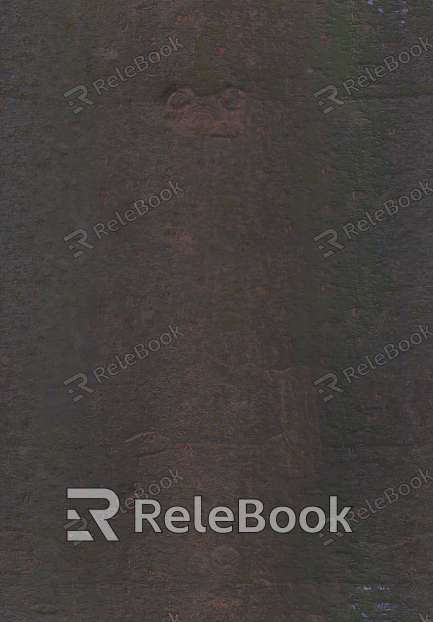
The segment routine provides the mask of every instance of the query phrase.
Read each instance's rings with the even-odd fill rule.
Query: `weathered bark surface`
[[[2,620],[74,622],[164,621],[172,611],[184,622],[345,622],[388,619],[409,622],[431,610],[432,572],[431,485],[425,484],[354,527],[354,532],[324,547],[325,538],[295,530],[285,535],[266,530],[259,534],[135,533],[132,509],[112,521],[121,542],[108,543],[89,521],[95,541],[75,546],[65,540],[66,487],[109,487],[123,499],[178,470],[183,480],[155,497],[165,509],[177,504],[191,508],[194,494],[202,495],[206,513],[217,504],[236,508],[238,498],[261,498],[267,511],[278,505],[327,507],[329,494],[337,494],[341,503],[361,507],[431,465],[431,339],[344,387],[345,392],[324,403],[312,382],[329,371],[339,373],[407,337],[431,320],[431,200],[428,196],[344,244],[345,248],[325,261],[312,238],[327,229],[351,223],[431,178],[431,50],[348,97],[341,82],[430,35],[431,5],[423,0],[403,14],[404,3],[369,4],[362,2],[216,2],[203,3],[6,2],[3,9],[5,77],[2,90],[4,210],[3,310],[2,508],[0,568]],[[94,248],[75,260],[62,239],[74,230],[105,222],[166,187],[169,179],[185,192],[100,240],[88,236]],[[165,333],[167,325],[178,326],[185,336],[98,386],[90,371]],[[98,97],[90,85],[166,44],[170,35],[184,48]],[[74,404],[62,382],[79,371],[87,374],[95,392]],[[344,104],[325,116],[312,93],[334,83]],[[62,94],[82,83],[95,103],[74,115]],[[76,508],[89,518],[84,500]]]

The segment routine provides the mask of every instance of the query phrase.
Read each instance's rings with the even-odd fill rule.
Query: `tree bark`
[[[432,12],[426,1],[404,10],[398,3],[252,1],[227,3],[6,2],[3,15],[5,74],[2,97],[5,210],[3,222],[4,353],[1,359],[4,381],[2,428],[2,619],[18,621],[97,622],[168,620],[170,614],[183,622],[347,622],[388,619],[409,622],[432,611],[431,485],[422,478],[431,463],[431,342],[419,330],[429,325],[432,222],[428,189],[408,207],[396,200],[431,179],[431,53],[428,40]],[[344,536],[295,530],[284,535],[267,528],[257,534],[198,532],[191,527],[187,534],[134,532],[134,509],[124,502],[141,489],[165,509],[179,504],[192,512],[194,495],[202,496],[205,517],[218,504],[236,509],[239,498],[262,500],[266,515],[277,506],[328,508],[330,495],[338,495],[339,506],[372,507]],[[109,488],[119,496],[123,510],[110,522],[120,541],[108,543],[89,515],[88,507],[105,507],[103,502],[65,499],[67,488]],[[111,376],[106,367],[168,332],[171,342]],[[75,506],[95,540],[78,545],[66,541],[67,509]],[[399,66],[362,86],[356,80],[392,54]],[[391,199],[399,210],[377,224],[356,225]],[[126,221],[124,213],[154,196],[163,199],[143,216]],[[344,392],[331,391],[313,382],[331,372]],[[341,249],[313,239],[328,228],[336,231]],[[84,228],[92,249],[63,238]],[[79,389],[65,380],[85,373],[91,393]],[[334,84],[340,104],[314,93]],[[394,503],[374,503],[390,487],[399,495]],[[63,94],[84,84],[89,102]],[[392,342],[399,353],[391,360],[382,349]],[[357,371],[368,355],[376,369]],[[356,233],[349,239],[342,227],[354,223]],[[107,378],[98,382],[93,370],[102,367]],[[418,346],[409,340],[416,331],[423,337]],[[161,197],[171,184],[172,198]],[[410,61],[398,60],[409,49]],[[380,352],[386,363],[373,363]],[[102,222],[105,234],[92,229]],[[351,366],[356,377],[342,374]]]

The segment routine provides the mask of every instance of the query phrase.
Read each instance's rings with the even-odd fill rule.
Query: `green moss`
[[[304,534],[299,533],[295,533],[293,536],[293,546],[298,548],[302,550],[302,551],[306,549],[306,542],[304,536]]]
[[[232,285],[228,287],[228,295],[232,296],[234,294],[237,292],[242,290],[241,286],[236,285]]]
[[[223,24],[223,25],[219,27],[215,27],[211,28],[211,31],[210,38],[216,41],[223,46],[225,46],[226,42],[226,36],[227,38],[226,31],[227,25]]]
[[[308,119],[308,124],[306,130],[306,137],[311,147],[315,147],[318,143],[316,134],[315,129],[315,124],[312,118]]]
[[[249,67],[245,67],[245,72],[246,76],[249,81],[262,81],[266,78],[264,78],[263,74],[262,74],[258,72],[253,72]]]
[[[249,572],[246,566],[246,562],[242,561],[239,565],[238,570],[243,572],[240,576],[235,577],[235,580],[239,583],[246,583],[251,581],[250,577]]]
[[[209,55],[205,54],[205,49],[206,45],[205,40],[201,38],[197,40],[196,47],[198,52],[200,56],[201,64],[201,68],[206,70],[211,68],[211,58]]]
[[[390,446],[394,445],[394,441],[390,439],[383,438],[377,437],[371,437],[363,443],[367,446]]]
[[[342,412],[337,411],[333,411],[329,413],[327,413],[328,424],[332,427],[338,429],[340,429],[342,423],[344,419],[344,416]]]
[[[317,564],[315,560],[311,559],[307,564],[305,568],[305,575],[307,579],[311,579],[315,577],[317,568]]]
[[[412,89],[410,85],[409,86],[408,84],[402,87],[401,87],[399,91],[400,95],[409,95],[412,93]]]
[[[231,329],[232,325],[232,324],[236,322],[236,319],[225,312],[225,310],[227,307],[227,305],[224,305],[221,310],[221,316],[224,328],[224,329],[229,330]]]
[[[238,176],[242,174],[243,173],[243,169],[240,167],[238,168],[232,168],[228,169],[228,178],[232,179],[236,176]]]
[[[291,220],[299,226],[297,227],[301,227],[300,232],[304,231],[303,226],[305,222],[305,216],[311,212],[311,205],[309,199],[298,199],[290,202],[290,210],[289,212]]]
[[[313,66],[315,62],[315,58],[314,51],[313,49],[307,49],[305,53],[304,59],[302,63],[298,72],[299,74],[303,74],[307,68]]]
[[[375,60],[377,56],[377,52],[376,48],[372,45],[372,40],[371,38],[366,41],[360,44],[360,48],[364,51],[364,58],[366,62],[373,61]]]
[[[306,331],[310,329],[311,319],[305,316],[295,318],[291,318],[289,321],[289,333],[292,338],[297,340],[303,337],[303,335]]]
[[[232,207],[236,204],[235,200],[226,196],[226,192],[228,192],[231,190],[227,187],[223,187],[221,195],[222,193],[221,201],[225,212],[230,213],[232,212]]]
[[[201,73],[196,77],[195,88],[197,94],[202,95],[209,95],[215,93],[217,90],[217,80],[222,76],[222,72],[217,72],[213,73],[206,71]]]
[[[350,74],[351,65],[354,46],[353,46],[351,30],[349,23],[349,19],[350,11],[347,7],[346,3],[342,3],[331,0],[327,6],[328,13],[333,17],[333,21],[331,29],[331,33],[333,40],[331,51],[331,55],[334,63],[334,68],[335,74],[338,79],[342,79],[347,78]]]

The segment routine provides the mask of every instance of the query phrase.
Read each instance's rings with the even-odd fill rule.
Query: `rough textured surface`
[[[193,494],[201,494],[206,511],[218,504],[235,507],[238,497],[260,498],[269,509],[278,505],[326,507],[329,494],[338,494],[340,502],[358,507],[409,480],[432,463],[431,338],[345,388],[345,392],[324,404],[312,382],[320,376],[356,365],[431,322],[432,202],[428,196],[360,235],[326,261],[312,239],[322,231],[360,220],[364,213],[432,178],[431,104],[433,55],[430,50],[349,97],[341,84],[429,35],[433,21],[430,2],[383,2],[342,1],[162,2],[24,2],[5,2],[2,9],[4,77],[1,89],[5,207],[3,215],[3,382],[1,430],[2,501],[0,543],[1,619],[17,622],[163,621],[176,611],[183,622],[355,622],[362,619],[410,622],[432,610],[432,486],[425,484],[354,527],[354,532],[324,547],[324,538],[296,530],[286,536],[266,530],[260,534],[134,534],[132,509],[114,520],[121,542],[108,543],[94,530],[95,542],[74,546],[65,539],[66,487],[110,487],[122,500],[177,470],[183,479],[155,497],[165,508],[178,504],[191,508]],[[167,331],[167,324],[178,325],[185,336],[100,385],[93,382],[94,392],[75,404],[62,382],[77,372],[88,373]],[[185,192],[98,241],[90,229],[166,188],[170,179]],[[166,44],[170,35],[184,47],[99,97],[90,85]],[[79,227],[87,230],[94,248],[75,260],[63,238]],[[80,83],[87,86],[93,105],[74,115],[63,94]],[[325,116],[313,94],[332,83],[345,103]],[[78,509],[90,520],[84,501]]]

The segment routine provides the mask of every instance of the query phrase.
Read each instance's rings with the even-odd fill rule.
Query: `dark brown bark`
[[[202,495],[205,513],[218,504],[236,508],[238,498],[260,498],[267,512],[277,506],[327,508],[329,495],[337,494],[341,504],[359,507],[428,469],[431,455],[431,340],[344,386],[345,392],[324,403],[312,381],[332,371],[343,381],[342,371],[410,335],[430,322],[431,200],[428,196],[344,244],[345,248],[325,261],[313,238],[325,230],[352,223],[431,178],[431,49],[349,96],[341,83],[429,36],[431,6],[421,1],[405,15],[401,3],[287,2],[268,0],[262,3],[5,3],[3,15],[5,72],[2,100],[5,206],[3,232],[4,355],[1,555],[2,619],[23,622],[163,621],[176,612],[182,622],[244,620],[272,622],[323,622],[389,619],[410,622],[431,610],[431,485],[426,484],[354,526],[354,532],[324,547],[325,538],[295,530],[281,535],[268,528],[260,534],[134,533],[133,509],[111,522],[121,541],[108,543],[89,520],[96,541],[75,546],[65,538],[67,487],[108,487],[124,498],[178,470],[182,480],[156,496],[164,510],[176,504],[192,509],[193,495]],[[91,372],[165,332],[170,323],[185,335],[98,386]],[[169,181],[185,191],[99,241],[91,229],[166,188]],[[168,37],[179,38],[180,50],[99,96],[91,85],[167,44]],[[93,392],[75,404],[62,382],[78,372],[87,373]],[[87,230],[93,247],[75,260],[63,238],[79,227]],[[332,83],[344,105],[325,115],[313,94]],[[83,83],[93,104],[74,115],[63,93]],[[84,500],[75,506],[90,520]]]

